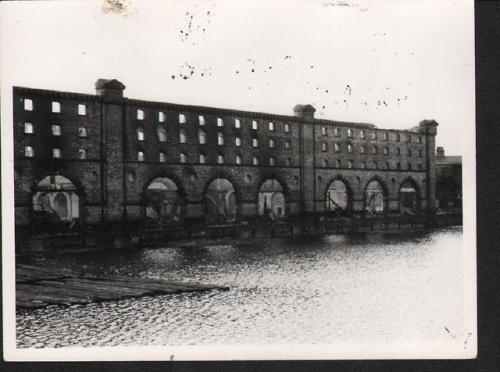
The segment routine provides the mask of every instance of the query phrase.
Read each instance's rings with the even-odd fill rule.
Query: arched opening
[[[399,210],[401,214],[408,214],[413,215],[418,213],[420,209],[419,196],[418,192],[413,182],[407,181],[402,183],[399,192]]]
[[[52,175],[44,178],[36,185],[32,200],[34,217],[38,222],[51,223],[69,223],[73,225],[77,222],[80,216],[79,205],[79,197],[76,192],[76,187],[70,180],[60,175]]]
[[[220,223],[235,222],[237,215],[237,207],[235,190],[231,182],[224,178],[216,178],[209,184],[204,198],[205,200],[205,205],[206,221],[209,223]]]
[[[344,215],[348,214],[349,206],[349,195],[348,190],[346,184],[341,180],[337,179],[332,181],[328,187],[326,194],[326,210],[335,214]]]
[[[170,178],[160,177],[153,180],[146,189],[144,193],[146,218],[159,221],[172,222],[181,222],[184,217],[184,203],[178,192],[177,186]]]
[[[367,186],[365,192],[365,212],[369,214],[373,214],[382,213],[385,211],[385,200],[386,196],[383,188],[379,181],[373,179]]]
[[[286,214],[286,203],[282,185],[275,179],[268,179],[260,186],[258,194],[258,215],[267,217],[273,220],[279,220],[285,218]]]

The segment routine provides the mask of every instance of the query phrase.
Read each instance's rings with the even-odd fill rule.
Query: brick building
[[[460,211],[462,207],[462,156],[447,156],[443,147],[437,147],[436,152],[436,196],[438,201],[438,205],[441,210]]]
[[[381,129],[369,124],[341,122],[314,118],[315,109],[309,105],[296,105],[292,116],[136,100],[123,97],[125,86],[117,80],[101,80],[96,81],[96,95],[14,87],[14,150],[16,227],[33,226],[41,221],[70,225],[98,225],[160,219],[177,223],[200,221],[211,223],[238,221],[263,216],[273,219],[286,219],[321,214],[363,215],[405,213],[414,214],[435,210],[435,139],[437,122],[425,120],[410,130]]]

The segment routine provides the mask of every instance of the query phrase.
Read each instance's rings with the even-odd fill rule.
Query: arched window
[[[217,178],[208,185],[204,200],[205,202],[205,211],[204,215],[209,223],[218,223],[231,222],[235,220],[237,215],[237,204],[235,190],[232,184],[229,180],[222,178]]]
[[[223,133],[219,132],[218,135],[218,145],[224,145],[224,137]]]
[[[140,109],[137,109],[137,119],[140,120],[144,120],[144,111]]]
[[[255,166],[259,164],[258,157],[254,156],[253,159],[253,165],[255,165]]]
[[[268,179],[263,183],[259,189],[258,198],[258,215],[267,217],[273,220],[284,218],[286,213],[286,203],[282,185],[275,179]]]
[[[206,132],[202,129],[200,128],[198,132],[199,143],[202,144],[206,144],[207,142],[207,137]]]
[[[138,151],[137,154],[137,161],[141,162],[145,161],[145,155],[143,151]]]
[[[236,137],[235,140],[235,145],[238,147],[242,146],[241,145],[241,139],[240,137]]]
[[[384,191],[381,185],[378,181],[374,180],[367,185],[365,192],[365,211],[368,213],[380,213],[384,211],[385,205],[385,196]]]
[[[408,162],[408,170],[412,170],[412,163],[410,162]]]
[[[78,151],[78,159],[83,160],[87,158],[87,152],[84,148],[80,148]]]
[[[24,133],[27,134],[33,134],[34,132],[34,128],[32,123],[27,123],[29,122],[25,123],[24,124]]]
[[[159,162],[163,162],[162,163],[166,162],[166,156],[165,152],[161,151],[159,153]]]
[[[159,142],[166,142],[167,140],[167,134],[166,130],[163,125],[159,125],[157,129],[157,134]]]
[[[270,157],[269,160],[269,165],[271,166],[275,166],[275,159],[274,157]]]
[[[326,195],[326,207],[327,211],[343,212],[347,211],[349,201],[349,197],[346,186],[344,182],[340,180],[333,180],[328,187]]]
[[[144,129],[139,127],[138,129],[137,127],[137,140],[140,141],[144,141],[144,137],[145,137],[144,133]]]
[[[322,142],[321,145],[321,149],[323,152],[327,152],[328,150],[328,144],[326,142]]]
[[[252,141],[252,146],[254,147],[258,147],[258,140],[257,138],[253,138]]]
[[[36,186],[32,201],[33,203],[33,209],[35,213],[44,212],[51,215],[51,221],[68,222],[79,218],[79,199],[76,193],[76,189],[72,182],[60,175],[52,175],[44,178]]]
[[[24,153],[25,157],[34,157],[34,150],[32,146],[26,146],[24,149]]]
[[[146,217],[155,220],[161,220],[173,222],[180,222],[184,216],[184,202],[178,192],[178,188],[174,181],[169,178],[164,177],[160,177],[154,179],[148,186],[144,193],[145,207]]]
[[[242,163],[242,159],[240,155],[236,155],[235,162],[238,166],[239,165]]]
[[[269,142],[269,146],[270,148],[274,148],[275,147],[275,143],[274,139],[270,139]]]
[[[179,134],[179,139],[180,143],[186,143],[187,141],[186,133],[184,129],[180,129]]]
[[[400,162],[397,162],[396,167],[396,169],[400,170],[401,169],[401,165]]]
[[[321,130],[323,136],[327,136],[327,127],[325,126],[323,126]]]
[[[58,148],[53,148],[52,151],[52,156],[54,159],[58,159],[61,158],[61,150]]]
[[[206,155],[202,153],[200,153],[199,158],[199,163],[201,164],[205,164],[206,162]]]
[[[187,155],[184,153],[180,153],[180,162],[182,163],[186,163],[187,161]]]

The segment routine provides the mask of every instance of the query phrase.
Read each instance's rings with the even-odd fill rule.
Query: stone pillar
[[[315,155],[315,141],[314,124],[315,126],[314,116],[315,108],[310,105],[296,105],[294,108],[294,112],[295,116],[300,117],[300,164],[300,180],[301,212],[307,215],[315,212]]]
[[[125,87],[122,83],[116,80],[110,80],[100,79],[95,84],[96,90],[96,94],[101,97],[101,152],[102,164],[101,173],[103,208],[102,223],[114,222],[119,222],[123,221],[124,185],[123,140],[124,123],[125,117],[123,91]]]
[[[426,168],[426,190],[427,204],[426,208],[427,212],[434,212],[437,207],[436,194],[436,169],[435,165],[436,155],[436,143],[435,139],[437,132],[438,123],[433,120],[423,120],[419,125],[421,133],[425,134]]]

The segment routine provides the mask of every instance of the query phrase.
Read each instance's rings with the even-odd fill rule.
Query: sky
[[[474,43],[473,2],[469,0],[351,0],[265,0],[244,1],[236,0],[194,1],[190,0],[122,1],[125,10],[116,13],[103,1],[59,1],[9,2],[0,4],[0,38],[1,43],[0,70],[3,91],[13,85],[95,94],[94,83],[99,78],[118,79],[126,85],[125,95],[130,98],[293,115],[293,105],[310,103],[317,109],[315,117],[335,120],[371,123],[381,128],[410,129],[424,119],[434,119],[439,123],[437,145],[444,146],[448,155],[460,155],[474,126]]]

